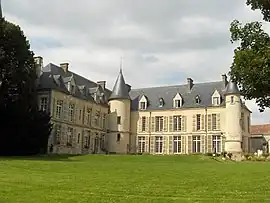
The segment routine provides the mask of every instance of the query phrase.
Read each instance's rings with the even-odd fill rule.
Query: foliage
[[[251,7],[252,10],[260,10],[263,16],[263,18],[264,20],[269,22],[270,20],[270,0],[247,0],[246,4]]]
[[[48,137],[51,131],[50,117],[47,113],[39,111],[37,105],[36,75],[35,64],[32,51],[30,51],[30,45],[20,28],[20,27],[1,19],[0,24],[0,79],[1,83],[0,88],[0,113],[3,121],[0,124],[1,133],[0,154],[5,155],[9,155],[13,154],[19,155],[43,153],[46,151],[47,147]]]
[[[243,162],[219,161],[205,155],[203,160],[198,156],[147,156],[103,155],[73,156],[69,157],[65,156],[41,157],[36,157],[4,158],[0,160],[1,171],[0,176],[1,183],[0,192],[0,202],[18,202],[22,203],[73,202],[97,202],[101,203],[106,202],[133,203],[158,202],[162,203],[167,202],[179,202],[183,203],[204,202],[239,202],[243,203],[248,202],[265,202],[269,197],[269,184],[265,184],[270,181],[269,172],[270,162]]]
[[[240,88],[245,98],[249,100],[255,99],[260,111],[263,112],[265,109],[270,107],[270,56],[270,38],[268,34],[262,29],[262,24],[258,22],[251,22],[243,25],[237,20],[235,20],[230,24],[231,40],[232,43],[237,42],[239,43],[237,47],[234,51],[234,55],[233,62],[231,68],[230,74],[233,79],[240,85]],[[253,3],[256,1],[252,1]]]

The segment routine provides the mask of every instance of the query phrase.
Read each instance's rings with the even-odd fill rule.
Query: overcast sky
[[[82,75],[93,81],[107,80],[107,87],[111,89],[119,71],[120,59],[123,55],[123,69],[126,82],[135,88],[186,83],[186,78],[191,77],[195,82],[215,81],[220,80],[223,73],[228,73],[232,60],[234,46],[230,42],[229,24],[235,18],[243,22],[257,20],[261,20],[261,13],[252,11],[245,5],[245,0],[144,0],[81,0],[77,1],[71,0],[2,0],[3,13],[6,19],[20,25],[31,43],[31,48],[36,54],[43,56],[45,65],[50,62],[57,64],[64,62],[70,62],[70,70]],[[258,108],[253,101],[247,101],[247,105],[253,111],[252,124],[270,123],[270,110],[262,114],[258,112]],[[266,29],[270,31],[269,26],[265,25]]]

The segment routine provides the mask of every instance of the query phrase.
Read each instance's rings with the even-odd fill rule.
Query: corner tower
[[[130,152],[130,122],[131,104],[131,100],[129,94],[129,87],[126,85],[121,68],[120,71],[111,94],[110,98],[108,99],[110,112],[108,121],[109,125],[108,142],[108,149],[109,153],[120,153],[124,154]]]
[[[242,151],[242,129],[240,124],[241,114],[241,94],[238,88],[236,83],[231,79],[227,85],[225,94],[226,108],[226,136],[225,147],[225,151],[231,153],[241,153]]]

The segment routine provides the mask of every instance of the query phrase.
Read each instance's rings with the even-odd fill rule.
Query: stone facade
[[[250,151],[249,141],[250,135],[249,129],[251,112],[242,101],[240,93],[237,87],[232,81],[228,82],[226,76],[222,74],[222,80],[217,82],[201,83],[195,84],[191,78],[187,78],[187,83],[182,85],[146,88],[133,90],[130,85],[126,84],[121,69],[112,92],[107,89],[104,81],[94,83],[70,71],[67,62],[59,65],[49,64],[44,67],[40,56],[37,63],[40,108],[50,112],[54,126],[49,142],[49,149],[54,153],[86,154],[93,153],[117,153],[121,154],[134,153],[166,154],[217,153],[225,152],[240,153]]]

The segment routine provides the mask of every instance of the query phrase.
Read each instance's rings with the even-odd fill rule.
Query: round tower
[[[240,121],[241,119],[241,94],[238,88],[236,83],[231,80],[230,80],[227,86],[225,94],[226,108],[226,132],[225,151],[229,153],[241,153],[242,151],[241,142],[242,144],[242,130]]]
[[[130,87],[125,82],[121,68],[120,72],[116,81],[110,97],[108,100],[110,112],[108,121],[109,125],[108,140],[108,153],[130,153],[130,122],[131,100],[129,95]]]

